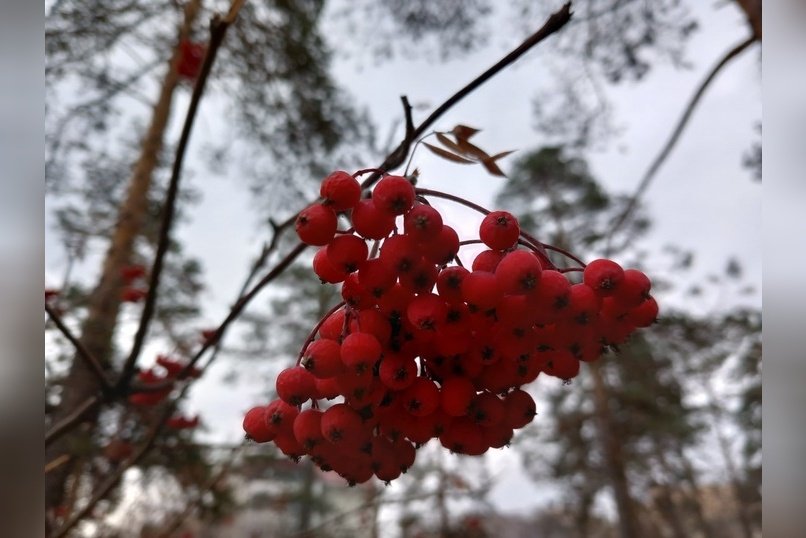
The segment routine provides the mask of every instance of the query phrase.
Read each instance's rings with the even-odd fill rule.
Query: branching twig
[[[101,398],[97,395],[88,398],[73,410],[70,414],[66,416],[60,421],[50,427],[45,436],[45,444],[46,448],[51,443],[80,423],[84,416],[92,409],[101,402]]]
[[[85,361],[89,368],[97,378],[102,390],[105,395],[109,395],[113,387],[100,363],[92,355],[81,342],[69,329],[64,323],[60,316],[49,304],[45,303],[45,309],[47,313],[56,326],[60,331],[76,349],[80,357]]]
[[[656,175],[658,170],[673,149],[689,120],[693,111],[708,87],[725,65],[758,40],[755,36],[751,36],[728,51],[714,67],[700,84],[690,99],[669,138],[644,175],[625,208],[617,218],[608,235],[605,251],[606,255],[610,253],[612,239],[616,232],[624,223],[635,208],[638,201]]]
[[[244,1],[234,0],[229,13],[224,17],[217,16],[212,19],[210,27],[210,40],[200,72],[195,84],[183,127],[178,144],[165,201],[157,250],[150,274],[149,289],[142,312],[141,319],[133,343],[131,351],[125,362],[119,379],[116,385],[118,389],[125,389],[133,375],[136,362],[142,348],[151,319],[155,310],[163,264],[170,242],[170,233],[174,218],[180,178],[184,159],[198,108],[212,67],[227,30],[232,23]]]

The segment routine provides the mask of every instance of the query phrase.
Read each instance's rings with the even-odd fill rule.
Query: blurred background
[[[518,150],[498,163],[507,177],[491,176],[482,166],[455,164],[419,148],[412,159],[421,186],[456,193],[487,207],[509,210],[540,240],[567,248],[587,260],[607,254],[623,265],[647,271],[661,307],[659,322],[567,383],[543,375],[527,388],[539,406],[533,423],[516,433],[511,446],[476,457],[450,455],[433,442],[419,450],[415,467],[388,487],[377,481],[354,487],[304,462],[296,465],[269,445],[243,444],[243,412],[273,398],[275,374],[291,364],[312,325],[338,301],[338,289],[320,284],[311,271],[307,252],[260,294],[202,362],[202,377],[170,395],[179,402],[165,428],[151,438],[167,402],[146,406],[119,400],[99,403],[46,446],[47,531],[54,536],[68,523],[74,536],[340,536],[755,537],[761,531],[761,207],[760,2],[579,0],[569,25],[450,110],[433,127],[444,132],[461,123],[480,129],[474,140],[489,153]],[[376,167],[405,135],[400,95],[411,100],[415,123],[543,24],[560,2],[333,0],[246,2],[218,52],[187,151],[173,232],[152,324],[137,367],[164,376],[159,354],[184,363],[199,349],[205,331],[218,326],[247,283],[264,274],[294,246],[294,233],[276,234],[277,226],[316,197],[320,180],[332,170]],[[152,266],[177,141],[209,37],[209,18],[230,8],[227,2],[104,1],[46,3],[46,283],[51,305],[108,372],[120,373],[137,331],[147,276],[121,279],[121,269]],[[62,424],[99,391],[96,378],[51,320],[46,326],[46,429]],[[464,239],[476,234],[480,217],[455,206],[435,203]]]

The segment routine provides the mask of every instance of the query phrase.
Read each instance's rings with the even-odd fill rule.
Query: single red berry
[[[423,255],[428,261],[438,265],[444,265],[452,261],[458,252],[460,245],[460,241],[457,232],[451,227],[447,225],[443,225],[441,229],[434,235],[427,240],[421,243]]]
[[[325,205],[327,205],[337,212],[346,210],[353,207],[358,203],[361,193],[361,188],[359,182],[347,172],[343,171],[335,171],[326,177],[322,182],[320,188],[320,194],[324,200]]]
[[[444,300],[449,303],[455,303],[463,301],[461,287],[463,282],[469,271],[463,267],[459,266],[451,266],[445,268],[440,271],[436,283],[437,291]]]
[[[578,375],[580,368],[580,362],[574,357],[570,351],[566,350],[558,350],[550,354],[547,361],[542,366],[543,370],[547,374],[564,380],[568,380]]]
[[[479,310],[486,311],[495,308],[503,297],[496,278],[494,274],[484,271],[473,271],[466,276],[462,284],[462,294],[464,299],[468,306],[473,307]]]
[[[422,254],[416,242],[408,235],[395,235],[386,239],[380,249],[379,257],[390,265],[398,275],[410,272],[422,258]]]
[[[434,382],[429,379],[422,377],[417,377],[411,385],[402,392],[401,396],[403,405],[406,410],[413,415],[418,417],[428,415],[432,413],[439,407],[440,401],[439,389]]]
[[[504,399],[504,403],[506,412],[505,422],[511,429],[518,429],[523,427],[531,422],[536,414],[536,405],[532,396],[528,393],[520,389],[516,389],[506,395]]]
[[[372,293],[359,283],[357,274],[353,273],[346,278],[342,285],[341,294],[346,304],[355,309],[359,310],[375,306],[376,302],[376,298]]]
[[[327,248],[323,247],[318,250],[313,259],[313,269],[316,274],[323,283],[329,283],[333,284],[343,282],[348,273],[335,266],[327,255]]]
[[[319,339],[309,344],[304,353],[300,364],[312,374],[316,378],[329,378],[335,376],[343,371],[343,363],[341,362],[340,353],[341,347],[337,341],[328,339]]]
[[[397,275],[389,264],[380,258],[372,258],[364,261],[359,265],[358,274],[358,283],[372,295],[377,298],[381,296],[397,282]]]
[[[540,282],[542,268],[538,259],[531,251],[523,250],[516,250],[508,253],[503,257],[495,270],[495,275],[501,290],[504,294],[526,294],[536,289]]]
[[[364,238],[378,240],[385,238],[395,229],[395,216],[378,209],[371,199],[363,199],[358,202],[353,209],[351,215],[351,221],[356,232]]]
[[[280,399],[271,401],[266,408],[266,412],[265,419],[268,429],[275,435],[281,432],[285,432],[292,433],[293,423],[299,413],[299,409],[295,406],[287,403]]]
[[[390,175],[381,179],[377,184],[373,190],[372,197],[373,202],[379,210],[392,215],[401,215],[407,212],[413,205],[415,197],[415,191],[413,185],[405,177]]]
[[[651,296],[632,310],[627,317],[627,321],[638,327],[648,327],[656,321],[659,310],[656,300]]]
[[[414,293],[430,293],[436,282],[439,272],[439,268],[434,264],[422,258],[409,271],[399,275],[399,282],[405,288]]]
[[[417,376],[417,364],[413,358],[405,356],[386,353],[380,363],[378,375],[381,382],[390,389],[397,391],[405,389],[411,385]]]
[[[323,412],[317,409],[310,408],[300,412],[293,422],[293,432],[296,439],[299,443],[306,451],[310,451],[312,448],[325,440],[321,428],[321,423]]]
[[[298,215],[295,222],[295,229],[301,241],[307,245],[316,246],[323,246],[329,243],[334,237],[337,227],[337,217],[335,213],[332,209],[321,204],[313,204],[302,210]]]
[[[384,348],[390,341],[392,334],[392,327],[387,316],[376,309],[372,308],[359,311],[357,316],[352,317],[350,325],[350,332],[362,332],[374,335]]]
[[[475,257],[470,268],[474,271],[480,271],[495,272],[498,265],[505,255],[505,252],[496,250],[489,250],[489,249],[481,252]]]
[[[622,282],[613,297],[618,303],[626,308],[633,308],[639,305],[650,296],[651,282],[644,272],[634,269],[628,269],[624,271],[624,277]]]
[[[512,247],[516,244],[520,234],[520,229],[517,219],[511,214],[505,211],[493,211],[486,216],[482,221],[479,231],[479,237],[488,247],[494,250],[505,250]]]
[[[381,345],[377,338],[369,333],[357,332],[347,336],[342,343],[341,348],[341,358],[343,363],[349,370],[360,373],[372,369],[373,365],[381,358],[382,349]]]
[[[306,454],[306,450],[297,440],[293,432],[294,431],[280,431],[273,441],[276,446],[284,454],[295,461],[297,461]]]
[[[508,426],[504,421],[490,426],[481,428],[484,443],[491,448],[502,448],[509,445],[514,434],[512,427]]]
[[[622,267],[614,261],[607,259],[597,259],[590,262],[585,268],[583,274],[583,283],[591,288],[601,297],[608,297],[617,292],[624,278],[624,271]]]
[[[505,419],[506,413],[505,407],[503,401],[494,394],[487,392],[481,392],[476,396],[471,404],[470,415],[473,420],[479,425],[488,427],[501,422]]]
[[[194,80],[198,77],[206,51],[207,47],[205,43],[193,42],[183,39],[180,43],[180,52],[177,67],[177,73],[182,77],[188,80]]]
[[[345,234],[336,237],[327,245],[327,255],[333,265],[339,270],[349,273],[356,271],[362,262],[366,260],[368,256],[368,248],[366,242],[358,236]]]
[[[270,431],[267,425],[266,418],[267,406],[257,406],[252,408],[245,414],[243,422],[243,428],[247,436],[252,440],[258,443],[264,443],[272,440],[276,434]]]
[[[310,372],[301,366],[295,366],[284,370],[279,373],[276,380],[276,388],[278,396],[286,403],[297,406],[312,398],[315,394],[316,390],[314,378]]]
[[[421,330],[432,331],[438,330],[445,322],[448,308],[444,300],[438,295],[431,293],[416,296],[409,304],[407,310],[407,319],[413,326]]]
[[[458,376],[446,378],[441,386],[440,395],[440,404],[443,411],[448,415],[453,417],[466,415],[470,408],[471,403],[476,395],[475,387],[472,381],[466,377]]]
[[[597,317],[602,304],[602,298],[591,288],[583,283],[572,285],[569,291],[570,305],[569,303],[568,314],[573,321],[579,325],[586,325],[593,322]]]
[[[333,444],[345,446],[355,446],[360,440],[362,429],[363,429],[361,416],[356,411],[346,404],[336,404],[324,411],[321,421],[321,426],[323,437]]]
[[[340,342],[342,338],[342,334],[344,327],[344,321],[346,312],[344,308],[341,308],[327,317],[322,323],[319,328],[319,336],[324,339],[334,340]]]
[[[404,233],[418,242],[427,242],[434,238],[440,231],[443,225],[443,220],[441,215],[434,207],[424,204],[418,203],[405,215],[404,222]]]

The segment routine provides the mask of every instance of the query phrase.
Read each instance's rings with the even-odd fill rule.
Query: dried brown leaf
[[[496,161],[506,156],[515,152],[515,150],[508,150],[510,151],[505,151],[492,156],[489,158],[493,161]]]
[[[491,157],[483,150],[477,146],[471,143],[465,139],[458,138],[457,143],[461,150],[461,153],[465,155],[470,155],[476,157],[480,160],[490,159]]]
[[[452,133],[460,140],[466,140],[470,138],[474,135],[479,132],[479,130],[462,124],[458,124],[452,129]]]
[[[487,159],[482,159],[481,163],[490,174],[495,176],[506,177],[506,176],[503,172],[497,165],[491,157]]]
[[[442,148],[423,142],[423,145],[437,155],[448,160],[459,163],[466,164],[472,164],[472,161],[461,156],[457,155]]]
[[[436,136],[440,143],[447,147],[456,153],[463,153],[463,151],[459,145],[443,133],[437,132]]]

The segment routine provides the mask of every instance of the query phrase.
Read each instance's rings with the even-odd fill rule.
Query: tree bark
[[[616,427],[609,404],[608,392],[604,377],[599,363],[595,361],[590,364],[590,370],[594,385],[594,402],[600,441],[603,448],[605,462],[609,473],[619,517],[619,532],[621,538],[637,538],[641,535],[634,508],[634,502],[630,494],[626,473],[626,467],[620,441],[617,436]]]
[[[121,304],[120,296],[124,285],[120,275],[121,268],[131,261],[136,239],[141,232],[148,205],[148,195],[152,185],[153,174],[158,164],[170,115],[174,93],[180,81],[176,67],[180,58],[181,50],[177,43],[189,38],[201,7],[201,0],[189,0],[185,6],[176,46],[173,51],[138,159],[135,164],[126,194],[119,209],[118,218],[103,263],[99,280],[89,298],[87,317],[83,323],[80,340],[91,354],[108,371],[112,370],[113,337]],[[52,417],[54,423],[66,416],[77,406],[98,392],[99,386],[92,372],[81,359],[74,358],[65,381],[61,400]],[[85,428],[77,429],[51,444],[46,451],[46,461],[72,450],[77,435],[92,437],[99,414],[97,406],[84,420]],[[69,466],[65,466],[46,475],[46,509],[50,514],[62,503]]]

